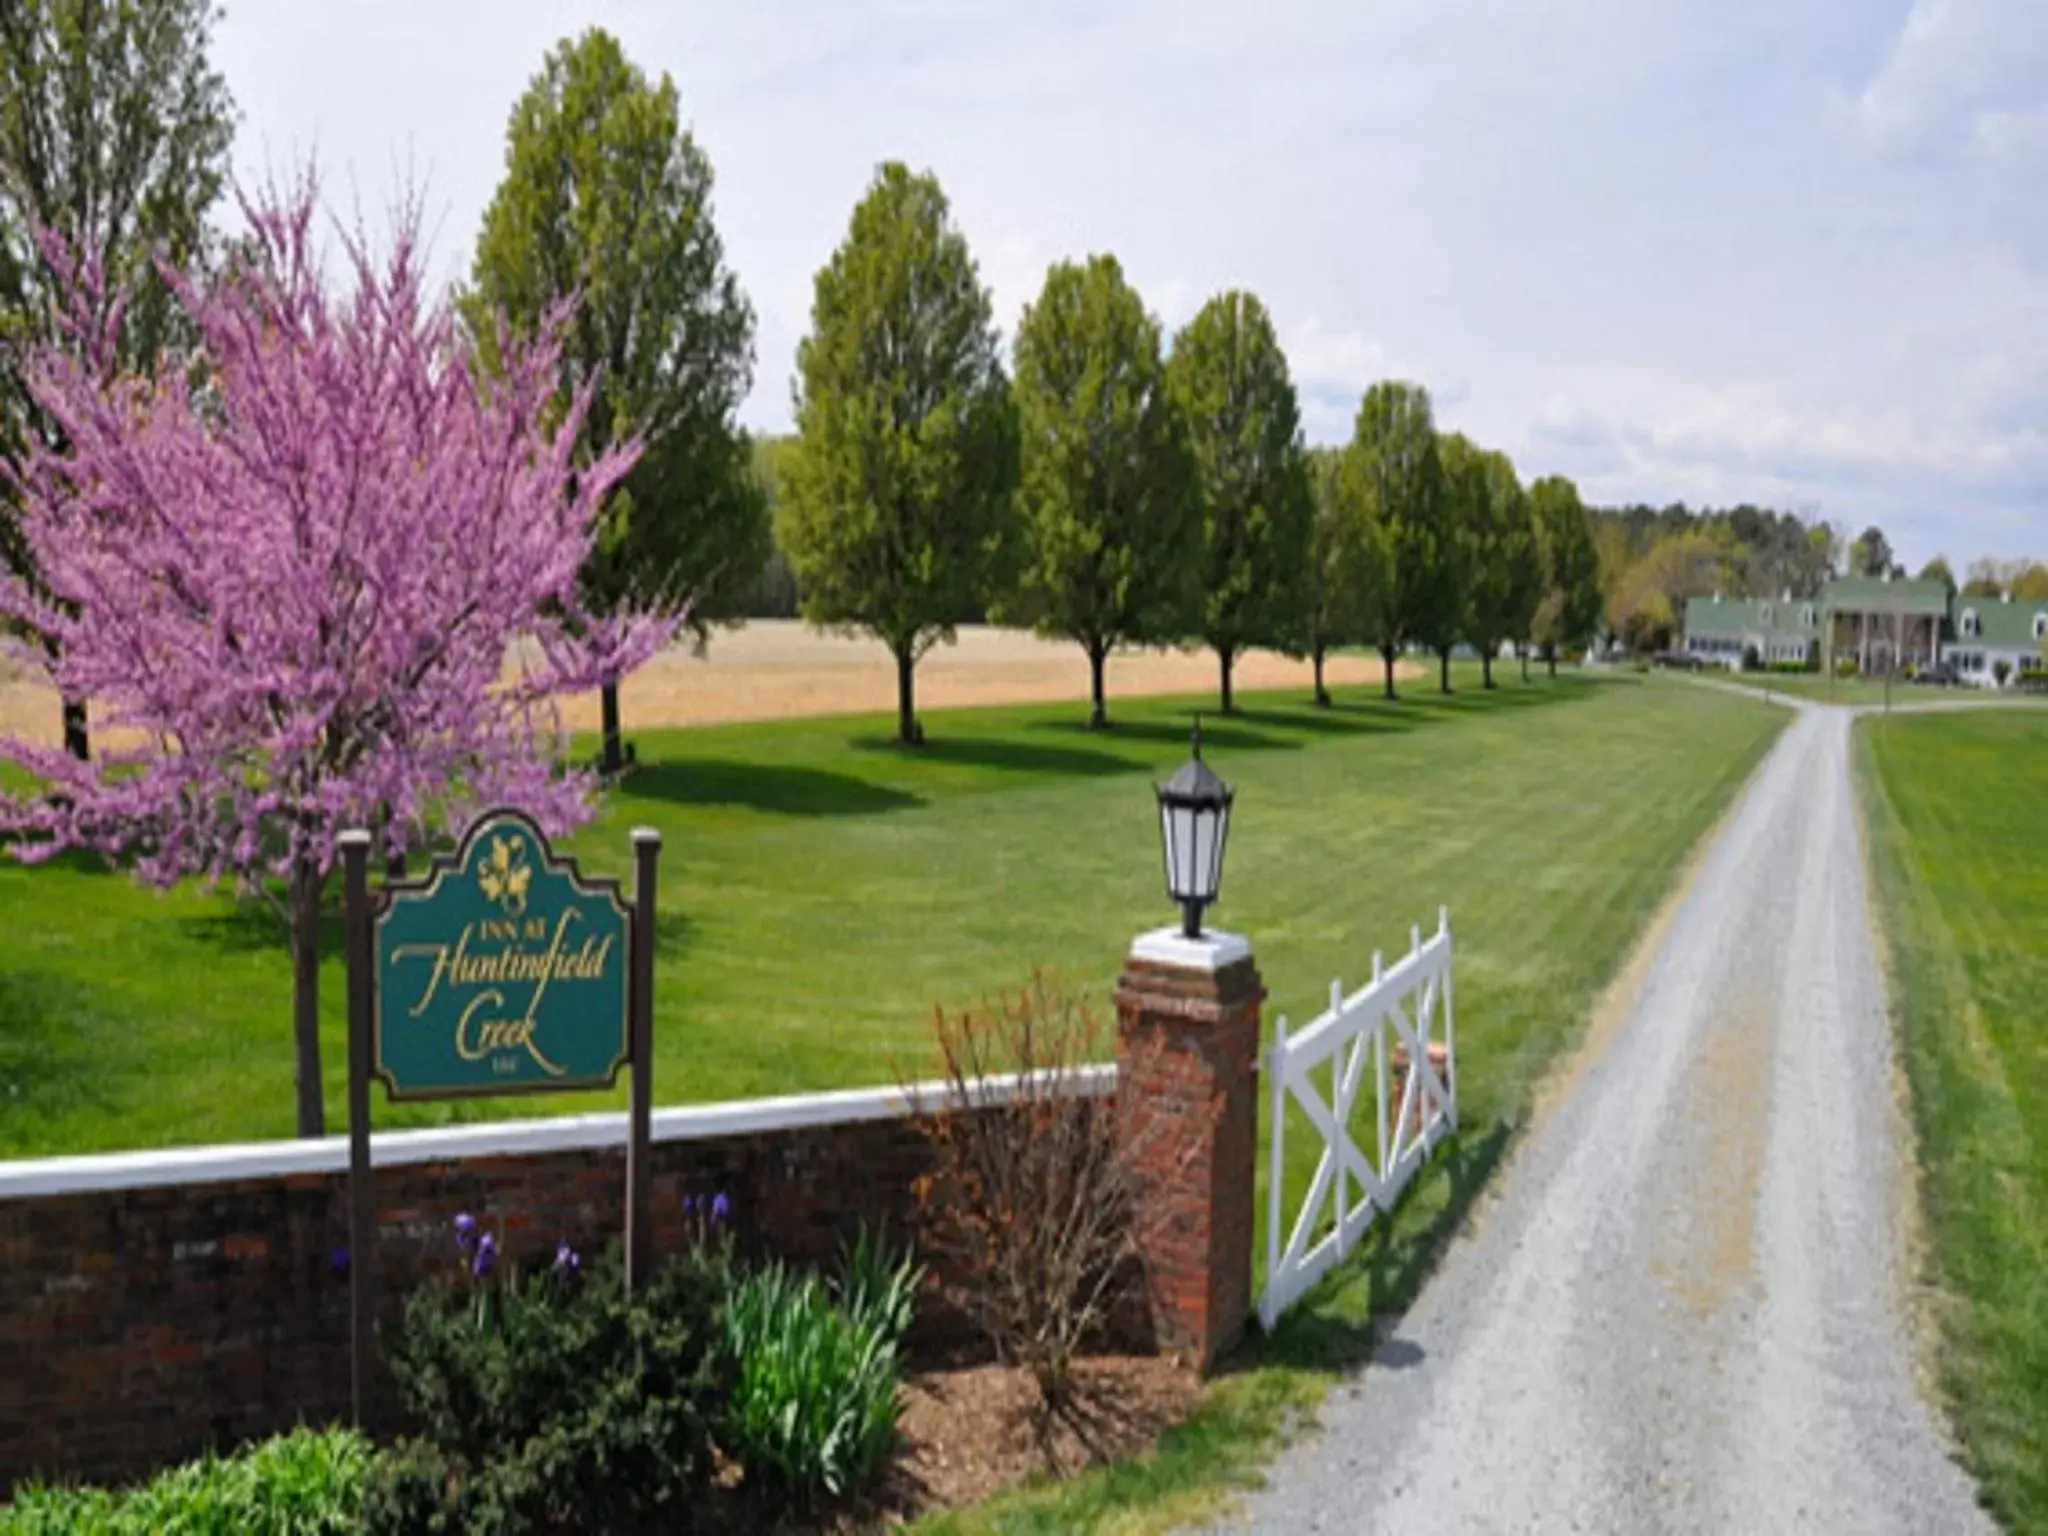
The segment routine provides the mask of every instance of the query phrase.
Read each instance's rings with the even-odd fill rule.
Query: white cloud
[[[1853,99],[1858,125],[1882,148],[1935,152],[2010,147],[2015,129],[2037,120],[2048,103],[2048,11],[2036,0],[1915,0],[1881,68]]]
[[[410,154],[443,221],[439,257],[454,275],[501,168],[504,117],[549,44],[588,22],[610,26],[646,68],[670,71],[718,174],[718,225],[760,316],[752,426],[786,425],[793,352],[808,320],[811,284],[878,161],[897,157],[940,175],[1008,331],[1052,260],[1112,250],[1170,331],[1216,291],[1242,285],[1265,299],[1288,347],[1312,440],[1343,437],[1364,386],[1392,374],[1427,383],[1444,422],[1512,453],[1525,476],[1573,472],[1598,500],[1768,498],[1886,527],[1905,555],[2048,552],[2048,204],[2048,0],[1918,0],[1908,9],[1813,0],[1379,0],[1367,7],[1336,0],[899,0],[853,8],[819,0],[622,0],[567,9],[549,0],[364,0],[347,7],[231,6],[219,55],[245,116],[236,154],[244,166],[316,146],[336,172],[352,168],[370,206]]]

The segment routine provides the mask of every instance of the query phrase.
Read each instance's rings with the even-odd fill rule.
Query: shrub
[[[857,1322],[879,1328],[899,1346],[914,1320],[917,1293],[926,1272],[907,1249],[900,1257],[891,1253],[886,1244],[863,1226],[843,1257],[834,1292],[843,1310]]]
[[[1137,1200],[1139,1173],[1160,1136],[1182,1132],[1190,1149],[1201,1140],[1203,1107],[1159,1107],[1119,1096],[1114,1105],[1082,1090],[1080,1079],[1093,1063],[1111,1054],[1112,1038],[1089,1005],[1039,973],[1020,994],[953,1017],[935,1011],[933,1027],[945,1077],[942,1101],[916,1104],[918,1125],[933,1149],[937,1168],[918,1185],[925,1249],[951,1278],[956,1299],[979,1324],[1003,1360],[1027,1368],[1039,1394],[1036,1426],[1042,1449],[1050,1450],[1053,1421],[1074,1408],[1074,1363],[1083,1348],[1101,1337],[1151,1229],[1172,1216],[1172,1181],[1185,1176],[1186,1160],[1148,1173],[1147,1199]]]
[[[154,1536],[169,1531],[188,1536],[339,1536],[358,1529],[372,1453],[368,1443],[351,1430],[301,1430],[257,1444],[227,1459],[211,1456],[166,1472],[129,1493],[27,1486],[16,1490],[12,1508],[0,1508],[0,1534],[12,1536]]]
[[[685,1527],[712,1481],[712,1428],[734,1382],[723,1330],[723,1309],[732,1274],[723,1246],[698,1248],[669,1262],[629,1301],[615,1252],[594,1268],[586,1284],[566,1247],[552,1271],[531,1277],[497,1274],[494,1243],[471,1230],[471,1285],[428,1285],[409,1297],[401,1331],[389,1354],[389,1368],[424,1440],[382,1466],[367,1499],[366,1525],[371,1531],[625,1532]]]
[[[1853,656],[1843,656],[1836,659],[1835,666],[1837,676],[1843,678],[1852,678],[1858,675],[1859,669],[1857,658]]]
[[[744,1465],[747,1475],[805,1507],[855,1491],[876,1477],[894,1446],[901,1412],[899,1344],[910,1322],[919,1272],[907,1258],[897,1263],[863,1234],[833,1295],[815,1275],[797,1277],[777,1263],[748,1276],[734,1292],[726,1314],[728,1345],[737,1364],[738,1380],[724,1427],[726,1446]]]

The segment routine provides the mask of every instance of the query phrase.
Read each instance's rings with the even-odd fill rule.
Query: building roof
[[[1782,641],[1815,639],[1817,626],[1801,622],[1810,599],[1741,599],[1710,596],[1688,599],[1683,629],[1687,636],[1717,636],[1733,638],[1759,635]]]
[[[1944,617],[1949,613],[1949,593],[1945,584],[1937,580],[1904,579],[1890,580],[1876,577],[1851,576],[1830,579],[1822,588],[1821,603],[1825,610]]]
[[[2043,641],[2034,633],[2038,616],[2048,616],[2048,600],[2005,601],[2000,599],[1959,597],[1956,604],[1952,643],[1966,645],[1973,643],[1992,648],[2023,650],[2039,649]],[[1963,615],[1974,611],[1978,622],[1976,635],[1968,636],[1963,633]]]

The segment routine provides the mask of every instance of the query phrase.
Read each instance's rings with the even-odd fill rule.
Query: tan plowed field
[[[820,634],[795,621],[770,620],[715,634],[702,657],[679,645],[627,680],[621,705],[630,727],[687,725],[895,709],[895,671],[887,650],[874,640]],[[917,668],[919,709],[1087,698],[1088,670],[1081,648],[1002,628],[971,627],[960,630],[956,644],[935,646]],[[1217,683],[1216,658],[1208,651],[1144,650],[1118,654],[1108,665],[1111,698],[1173,693],[1213,693]],[[17,673],[0,677],[0,732],[52,744],[62,739],[56,696],[42,680]],[[1239,659],[1234,682],[1241,691],[1310,687],[1310,666],[1271,652],[1255,651]],[[1326,673],[1332,687],[1374,684],[1380,676],[1378,657],[1332,657]],[[576,697],[564,713],[573,728],[594,729],[598,723],[597,698]],[[1397,676],[1417,675],[1414,662],[1398,663]]]

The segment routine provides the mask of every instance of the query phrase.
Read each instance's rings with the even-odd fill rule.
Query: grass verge
[[[1880,912],[1893,963],[1894,999],[1918,1145],[1924,1218],[1941,1344],[1938,1370],[1968,1464],[1993,1512],[2012,1530],[2048,1530],[2048,943],[2048,712],[2003,712],[1862,721],[1856,734],[1856,757]]]

